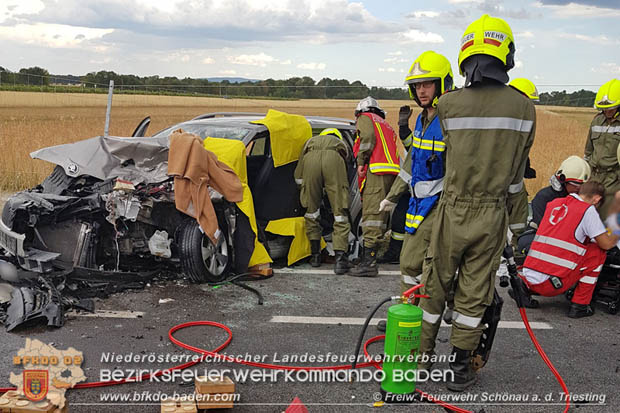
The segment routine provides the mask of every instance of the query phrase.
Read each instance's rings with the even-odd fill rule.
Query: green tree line
[[[39,67],[22,68],[17,72],[11,72],[0,66],[0,85],[4,88],[20,85],[40,87],[40,90],[48,90],[49,85],[81,85],[84,91],[93,91],[102,92],[106,90],[110,80],[114,80],[116,93],[141,93],[220,96],[225,97],[263,97],[289,99],[360,99],[369,95],[379,99],[388,99],[407,100],[409,96],[406,88],[369,87],[358,80],[351,82],[345,79],[323,78],[317,82],[309,76],[291,78],[282,80],[269,79],[256,81],[244,81],[233,83],[227,80],[215,82],[199,78],[188,78],[126,75],[108,71],[91,72],[83,76],[61,75],[51,75],[46,69]],[[544,92],[540,94],[540,105],[546,105],[585,107],[592,107],[596,93],[584,89],[570,93],[563,91]]]
[[[570,93],[563,91],[544,92],[539,95],[539,104],[546,105],[582,107],[593,107],[596,93],[592,91],[581,89],[581,90]]]

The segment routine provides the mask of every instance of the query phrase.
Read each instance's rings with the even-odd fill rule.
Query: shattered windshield
[[[202,140],[208,137],[231,139],[242,141],[251,131],[250,129],[239,127],[230,126],[208,125],[197,123],[185,123],[185,124],[173,126],[157,133],[152,137],[162,137],[170,135],[175,130],[181,128],[185,131],[200,136]]]

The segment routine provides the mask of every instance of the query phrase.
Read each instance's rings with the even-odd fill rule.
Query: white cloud
[[[585,35],[577,33],[562,33],[558,36],[565,39],[573,40],[577,40],[600,45],[616,44],[620,44],[620,40],[616,39],[611,39],[605,35],[592,36],[590,35]]]
[[[110,57],[106,57],[102,59],[91,59],[90,58],[89,63],[97,65],[105,65],[109,64],[112,60]]]
[[[407,59],[395,57],[385,58],[384,61],[386,63],[406,63],[407,61]]]
[[[423,32],[416,29],[412,29],[405,32],[399,34],[401,41],[405,43],[443,43],[444,40],[440,34],[429,32]]]
[[[399,56],[403,55],[403,52],[399,50],[397,51],[388,53],[388,55],[393,56]]]
[[[519,32],[515,33],[515,39],[526,38],[533,38],[536,36],[530,31],[527,31],[523,32]]]
[[[276,62],[278,60],[273,57],[262,52],[258,54],[244,54],[237,56],[228,56],[228,61],[234,64],[256,66],[263,67],[267,66],[267,64]]]
[[[185,63],[189,62],[190,58],[190,56],[186,54],[182,56],[181,57],[181,61]]]
[[[235,75],[238,73],[234,70],[222,70],[218,72],[218,74],[223,75]]]
[[[280,64],[285,65],[290,65],[292,64],[292,60],[290,59],[286,59],[288,60],[281,61]]]
[[[614,63],[603,63],[596,67],[592,67],[591,70],[592,72],[608,74],[612,74],[616,75],[620,74],[620,64]]]
[[[38,13],[44,10],[45,6],[41,0],[20,0],[6,1],[6,3],[0,4],[0,23],[10,19],[13,19],[22,14],[29,14]]]
[[[210,57],[205,57],[207,58],[202,59],[202,63],[205,64],[211,64],[215,63],[215,61],[214,59]]]
[[[620,9],[613,9],[593,6],[575,3],[571,3],[563,5],[545,5],[540,2],[536,2],[535,6],[552,12],[555,17],[564,18],[605,18],[620,17]]]
[[[326,64],[324,63],[310,62],[308,63],[302,63],[297,65],[297,68],[307,70],[323,70],[326,68]]]
[[[19,18],[27,22],[59,23],[68,25],[79,24],[91,27],[122,29],[142,34],[165,35],[169,38],[200,39],[224,39],[232,41],[257,41],[269,39],[274,41],[293,40],[324,42],[331,40],[340,41],[343,35],[394,33],[399,28],[372,15],[361,2],[349,0],[238,0],[234,1],[214,0],[64,0],[59,4],[58,0],[22,0],[30,5],[20,9]],[[0,6],[0,19],[15,19],[16,12],[7,12],[8,6]],[[20,0],[1,0],[19,4]]]
[[[392,67],[387,67],[389,68],[378,68],[378,71],[381,72],[389,72],[391,73],[396,72],[396,69]]]
[[[435,18],[439,16],[440,14],[439,12],[431,11],[416,11],[407,15],[407,17],[420,18]]]
[[[515,68],[518,69],[523,67],[523,62],[520,60],[516,60],[515,63]]]
[[[55,48],[74,48],[79,47],[91,40],[100,39],[105,35],[114,32],[110,29],[96,29],[85,27],[51,24],[38,23],[34,24],[18,24],[14,26],[0,26],[0,39],[33,45],[45,46]]]

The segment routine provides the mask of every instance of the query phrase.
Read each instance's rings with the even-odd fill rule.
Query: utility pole
[[[112,100],[114,85],[114,81],[110,79],[109,84],[108,101],[107,106],[105,122],[104,135],[106,138],[109,134],[109,130],[110,114],[111,110]]]

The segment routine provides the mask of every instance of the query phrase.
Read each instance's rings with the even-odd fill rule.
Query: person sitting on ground
[[[615,246],[619,239],[620,230],[608,233],[596,209],[600,205],[604,202],[605,188],[600,182],[590,181],[581,185],[578,194],[571,194],[566,197],[556,199],[548,203],[539,227],[524,264],[522,277],[530,292],[549,297],[561,294],[577,283],[568,314],[572,319],[591,316],[594,312],[590,304],[597,280],[606,257],[605,251]],[[535,304],[535,300],[525,304]]]

